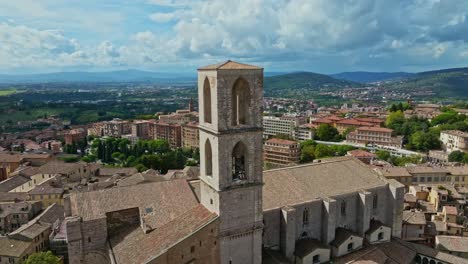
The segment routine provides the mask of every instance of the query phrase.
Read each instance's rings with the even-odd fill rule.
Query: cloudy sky
[[[268,71],[286,71],[305,70],[326,73],[363,70],[370,71],[419,71],[439,68],[468,66],[468,0],[215,0],[209,1],[185,0],[0,0],[0,73],[28,73],[81,70],[88,71],[98,71],[133,68],[146,70],[172,72],[192,72],[197,66],[230,59],[261,65]]]

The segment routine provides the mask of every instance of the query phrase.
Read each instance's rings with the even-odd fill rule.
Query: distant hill
[[[83,82],[153,82],[157,83],[164,82],[179,82],[195,81],[196,77],[189,74],[177,73],[167,73],[143,71],[130,69],[130,70],[113,71],[103,72],[61,72],[42,74],[14,75],[4,75],[0,74],[0,83],[60,83]]]
[[[82,71],[72,72],[60,72],[41,74],[11,75],[0,74],[0,84],[38,83],[84,83],[97,82],[101,83],[110,82],[136,82],[159,83],[177,83],[196,82],[196,73],[175,73],[153,72],[130,69],[126,70],[101,72],[86,72]],[[285,74],[285,72],[265,72],[265,77]]]
[[[446,69],[434,71],[420,72],[409,78],[393,82],[387,85],[393,89],[406,91],[431,90],[438,96],[443,97],[468,97],[468,68],[454,68],[450,69]]]
[[[344,80],[363,83],[370,83],[389,80],[399,79],[406,78],[410,77],[414,75],[413,73],[403,72],[372,72],[358,71],[356,72],[344,72],[330,75],[331,77]]]
[[[267,77],[266,76],[264,85],[265,89],[266,96],[284,95],[293,93],[297,94],[304,91],[317,90],[324,88],[334,88],[339,89],[353,87],[358,87],[363,85],[358,83],[349,81],[336,79],[326,75],[309,72],[294,72],[296,73],[291,73]]]

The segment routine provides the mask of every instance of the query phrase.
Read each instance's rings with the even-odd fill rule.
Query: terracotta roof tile
[[[377,173],[356,159],[351,157],[339,157],[341,158],[326,159],[319,163],[315,163],[285,168],[264,171],[263,208],[264,211],[285,206],[313,200],[319,197],[330,197],[344,193],[358,191],[363,189],[383,186],[387,183],[379,177]]]
[[[148,263],[166,250],[182,240],[189,235],[197,232],[199,229],[217,219],[217,215],[208,211],[203,205],[199,204],[171,221],[147,234],[144,233],[139,226],[132,228],[126,232],[122,232],[115,236],[110,238],[110,242],[117,263]]]

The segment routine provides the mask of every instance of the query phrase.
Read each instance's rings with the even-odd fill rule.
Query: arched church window
[[[213,122],[212,121],[211,102],[211,89],[208,78],[207,76],[204,81],[203,92],[203,110],[204,122],[209,123]]]
[[[244,180],[246,179],[246,163],[245,165],[246,157],[246,148],[242,142],[238,142],[235,146],[232,153],[232,177],[233,181]]]
[[[250,89],[247,81],[242,78],[238,78],[234,84],[232,91],[232,125],[234,126],[246,124],[248,123],[249,113],[249,109]]]
[[[305,208],[303,212],[303,225],[308,225],[309,223],[309,212],[308,208]]]
[[[204,157],[205,161],[205,174],[208,176],[212,176],[212,165],[213,167],[212,160],[212,148],[209,139],[207,139],[205,143],[205,147],[204,151],[205,153]]]
[[[341,215],[344,216],[346,215],[346,201],[341,201]]]

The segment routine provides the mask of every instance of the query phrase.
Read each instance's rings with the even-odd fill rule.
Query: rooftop
[[[208,211],[203,205],[197,203],[197,205],[168,222],[147,234],[142,231],[140,227],[129,228],[126,232],[122,232],[117,235],[110,238],[110,243],[117,263],[148,263],[168,249],[176,244],[189,235],[217,219],[217,215]]]
[[[27,250],[30,245],[30,242],[18,240],[0,236],[0,256],[11,257],[21,257],[26,250]]]
[[[72,215],[79,216],[85,220],[91,220],[106,217],[106,213],[138,207],[142,216],[146,210],[151,210],[158,218],[157,223],[148,222],[149,227],[156,228],[174,219],[175,217],[192,208],[198,204],[197,200],[194,195],[186,180],[172,180],[160,182],[142,184],[125,187],[117,187],[108,189],[79,193],[71,193],[70,198]]]
[[[456,207],[452,206],[443,206],[443,211],[447,212],[446,213],[446,214],[451,215],[458,215],[458,212]]]
[[[262,70],[263,68],[251,65],[236,62],[229,60],[224,62],[216,64],[209,65],[198,68],[199,71],[210,70]]]
[[[376,154],[368,152],[363,150],[357,149],[358,150],[354,150],[348,151],[348,154],[354,157],[359,158],[372,158],[376,157]]]
[[[452,252],[463,252],[468,253],[468,237],[452,236],[438,235],[440,236],[436,236],[436,242],[440,245],[445,249]]]
[[[263,211],[282,207],[288,205],[292,205],[321,198],[330,197],[346,193],[357,192],[363,189],[384,186],[388,183],[379,177],[376,172],[366,166],[357,159],[350,157],[339,157],[341,158],[326,159],[319,163],[315,163],[285,168],[264,171],[263,206]]]
[[[430,166],[409,166],[411,167],[407,167],[408,172],[411,173],[415,174],[422,173],[444,173],[448,174],[449,172],[448,170],[442,167]]]
[[[387,168],[378,169],[378,173],[379,171],[383,176],[388,177],[399,177],[403,176],[410,177],[412,176],[405,167],[385,167]]]
[[[388,128],[378,127],[372,127],[368,126],[366,127],[361,127],[357,128],[358,131],[362,131],[377,132],[382,132],[389,133],[393,132],[393,130]]]
[[[466,138],[468,138],[468,132],[464,132],[459,130],[447,130],[445,131],[441,131],[441,133],[450,134],[448,135],[458,136]]]
[[[138,172],[135,168],[131,167],[132,168],[100,168],[99,171],[99,176],[112,176],[117,174],[121,175],[125,175],[129,176],[138,173]]]
[[[13,177],[12,177],[0,182],[0,192],[8,192],[26,183],[31,180],[29,178],[22,176],[18,175]]]
[[[34,195],[41,194],[63,194],[64,192],[64,188],[62,187],[56,186],[54,185],[55,179],[53,178],[50,179],[38,185],[28,193]]]
[[[58,161],[53,161],[45,164],[40,167],[38,171],[39,174],[67,174],[75,171],[85,166],[85,164],[81,163],[69,163]]]
[[[289,140],[276,138],[272,138],[268,140],[267,139],[266,143],[274,144],[285,145],[294,145],[299,144],[295,141]]]
[[[406,211],[403,211],[403,218],[402,216],[403,223],[411,224],[416,225],[425,225],[426,223],[425,215],[424,212],[408,210],[404,210]]]
[[[327,248],[327,246],[323,245],[320,241],[313,239],[302,239],[296,242],[295,252],[295,255],[299,257],[303,257],[313,252],[315,249],[320,248]]]

